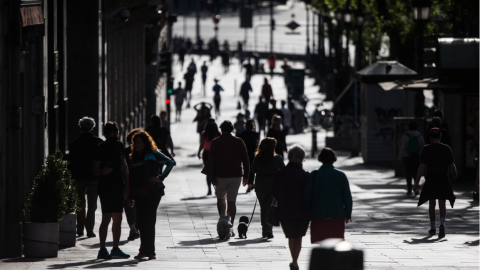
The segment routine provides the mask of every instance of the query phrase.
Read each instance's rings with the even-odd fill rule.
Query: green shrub
[[[63,155],[59,150],[46,158],[46,162],[39,174],[35,177],[34,182],[28,196],[24,211],[25,215],[31,222],[54,223],[62,219],[65,214],[71,213],[79,209],[79,199],[75,188],[75,184],[67,167],[67,163],[63,161]]]

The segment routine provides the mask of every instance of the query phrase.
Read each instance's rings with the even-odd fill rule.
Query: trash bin
[[[356,248],[354,248],[352,244],[337,238],[322,240],[318,245],[318,246],[312,249],[310,260],[310,270],[363,270],[363,250]]]

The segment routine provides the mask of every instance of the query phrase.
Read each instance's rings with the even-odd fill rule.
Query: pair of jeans
[[[146,255],[155,255],[155,229],[157,214],[157,209],[161,199],[161,190],[157,190],[150,193],[147,197],[143,198],[135,198],[136,212],[136,226],[140,233],[140,247],[139,252]]]
[[[97,190],[98,185],[98,181],[76,181],[76,189],[78,196],[80,200],[80,204],[81,210],[76,212],[77,216],[77,232],[83,232],[84,228],[85,228],[87,232],[93,232],[95,221],[95,212],[97,208],[98,191]],[[85,210],[88,204],[88,211]],[[88,196],[86,201],[85,194]]]
[[[205,150],[205,148],[203,151],[202,158],[204,166],[207,164],[209,155],[209,150]],[[208,192],[211,193],[211,180],[209,176],[206,176],[206,179],[208,187]]]
[[[262,229],[262,234],[268,233],[272,233],[272,226],[268,225],[266,222],[267,214],[269,210],[271,205],[272,205],[273,197],[270,192],[260,192],[256,191],[256,195],[260,206],[261,221]]]
[[[412,179],[416,179],[415,178],[417,174],[420,163],[419,156],[407,156],[409,157],[404,157],[403,161],[405,169],[406,175],[407,189],[410,193],[412,190]]]

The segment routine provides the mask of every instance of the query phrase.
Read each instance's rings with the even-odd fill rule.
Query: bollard
[[[327,239],[318,243],[319,245],[312,249],[309,270],[363,270],[363,251],[359,249],[354,248],[352,244],[336,237],[331,239]]]
[[[318,130],[314,128],[311,129],[312,135],[312,140],[311,157],[313,158],[315,157],[317,150],[318,152],[317,143],[317,136]]]

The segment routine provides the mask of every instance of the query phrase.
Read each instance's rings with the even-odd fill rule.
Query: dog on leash
[[[247,216],[241,216],[239,220],[239,224],[237,228],[239,237],[242,238],[247,238],[248,225],[249,221],[249,220]]]
[[[231,236],[231,229],[233,226],[230,222],[230,218],[227,214],[226,216],[221,216],[218,221],[217,226],[217,232],[220,240],[228,240]]]

